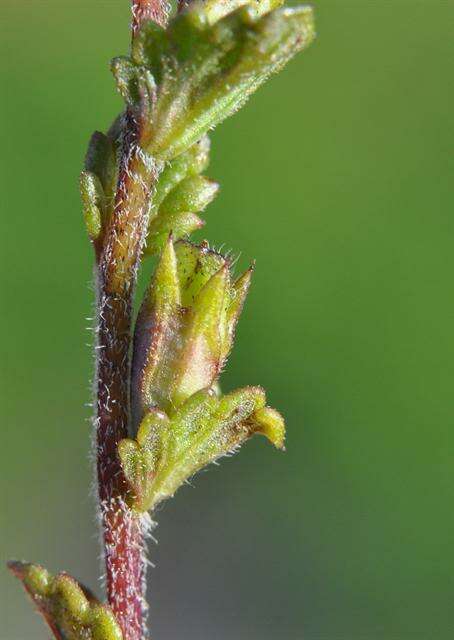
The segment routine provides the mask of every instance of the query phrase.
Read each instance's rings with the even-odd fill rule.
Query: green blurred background
[[[226,389],[250,383],[265,385],[272,404],[284,411],[288,424],[287,454],[278,454],[258,438],[245,447],[240,455],[200,475],[158,514],[157,545],[151,542],[150,601],[152,626],[156,640],[338,640],[448,639],[454,637],[453,454],[454,303],[453,118],[454,1],[326,0],[316,3],[319,39],[257,94],[243,111],[215,131],[210,176],[222,182],[222,193],[207,212],[206,237],[241,254],[240,265],[257,258],[254,285],[240,325],[236,347],[222,382]],[[2,311],[0,322],[2,366],[1,558],[18,557],[42,562],[54,571],[64,568],[96,587],[99,561],[88,449],[91,359],[86,317],[92,315],[91,250],[82,225],[77,183],[87,140],[95,128],[105,129],[121,106],[108,70],[108,59],[128,49],[128,0],[0,0],[1,121]],[[1,640],[45,639],[47,633],[11,577],[1,571]]]

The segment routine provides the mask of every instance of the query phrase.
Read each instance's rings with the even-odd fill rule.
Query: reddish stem
[[[144,573],[143,562],[143,543],[140,521],[129,510],[123,499],[126,488],[117,455],[118,440],[127,436],[128,415],[127,394],[129,339],[131,316],[131,300],[128,294],[121,296],[110,291],[109,282],[104,279],[102,267],[98,276],[100,296],[99,313],[97,382],[97,439],[99,500],[105,559],[107,598],[122,629],[125,640],[138,640],[142,638],[144,599],[143,586]]]
[[[139,29],[142,23],[148,20],[153,20],[160,25],[164,27],[167,21],[169,6],[167,0],[132,0],[132,7],[133,19],[132,26],[133,38]]]
[[[130,348],[132,328],[132,304],[137,272],[147,229],[151,190],[158,173],[157,167],[140,148],[141,114],[128,109],[122,127],[123,135],[119,174],[113,214],[101,240],[96,243],[98,296],[97,305],[98,316],[96,429],[97,433],[97,467],[100,513],[106,568],[106,584],[108,601],[121,627],[124,640],[141,640],[145,635],[144,615],[145,609],[146,564],[144,555],[143,524],[141,517],[130,510],[125,502],[127,488],[117,453],[118,442],[129,434],[129,419]],[[166,0],[132,0],[133,21],[132,26],[133,39],[144,21],[151,19],[165,27],[168,8]]]
[[[150,193],[157,174],[156,166],[146,159],[138,143],[139,133],[135,119],[127,112],[123,127],[124,134],[122,154],[114,211],[98,254],[97,277],[98,295],[97,396],[96,416],[97,438],[97,465],[101,522],[105,555],[107,593],[109,602],[122,629],[124,640],[139,640],[144,637],[145,585],[145,566],[142,522],[140,517],[129,509],[125,502],[126,485],[117,454],[118,441],[128,436],[131,323],[132,302],[137,272],[148,223]]]

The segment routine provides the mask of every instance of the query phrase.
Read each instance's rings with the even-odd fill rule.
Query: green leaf
[[[102,227],[102,221],[105,205],[105,196],[102,185],[96,174],[85,171],[80,175],[80,189],[83,208],[84,218],[88,234],[91,240],[96,240],[100,235]]]
[[[175,241],[182,238],[205,225],[198,215],[212,200],[218,191],[218,184],[199,174],[208,167],[210,145],[208,137],[204,137],[193,145],[189,149],[167,164],[159,177],[153,196],[148,233],[144,253],[148,256],[161,251],[170,233]]]
[[[156,409],[150,409],[140,424],[136,440],[124,439],[118,444],[118,452],[124,473],[134,493],[134,504],[139,505],[147,505],[149,487],[153,482],[160,468],[166,462],[166,452],[168,443],[169,419],[164,413]]]
[[[95,241],[100,237],[113,209],[114,196],[117,184],[118,171],[115,145],[109,137],[100,132],[95,132],[91,138],[85,160],[85,168],[80,177],[80,190],[83,207],[83,213],[88,234],[91,240]]]
[[[112,181],[112,177],[116,172],[116,152],[114,143],[110,138],[101,132],[97,131],[92,135],[85,159],[85,169],[88,171],[97,175],[102,184],[105,190]]]
[[[198,212],[203,211],[214,198],[218,191],[219,185],[215,182],[203,176],[197,175],[188,177],[180,182],[167,196],[162,203],[160,207],[160,213],[165,216],[173,213],[176,214],[187,212]]]
[[[171,160],[186,151],[209,130],[240,107],[252,93],[273,73],[281,69],[289,59],[312,42],[315,35],[312,9],[308,6],[274,9],[281,2],[266,0],[262,3],[218,0],[192,4],[184,11],[171,20],[167,28],[163,30],[153,22],[146,22],[134,40],[131,59],[115,59],[113,68],[119,89],[128,104],[134,105],[141,116],[142,129],[141,145],[159,160]]]
[[[265,392],[259,387],[247,387],[219,397],[211,388],[202,389],[191,396],[177,410],[166,416],[154,409],[146,416],[140,426],[136,440],[126,439],[119,442],[119,454],[123,470],[130,487],[130,504],[137,512],[152,509],[160,502],[171,496],[186,480],[203,467],[234,450],[255,433],[263,434],[278,448],[283,449],[285,429],[283,419],[277,411],[265,406]]]
[[[153,197],[153,206],[158,207],[169,193],[174,189],[185,179],[200,174],[207,169],[209,163],[210,143],[209,137],[205,135],[186,151],[167,163],[159,178]]]
[[[89,145],[85,160],[85,170],[97,177],[102,187],[102,191],[104,195],[104,203],[106,211],[110,211],[112,207],[114,194],[117,186],[118,166],[116,145],[110,137],[98,131],[92,135]]]
[[[189,236],[193,232],[203,227],[205,223],[201,218],[194,213],[188,212],[170,212],[165,215],[160,215],[150,223],[147,243],[146,254],[152,254],[158,252],[164,247],[170,234],[175,240]]]
[[[108,606],[99,603],[89,591],[66,573],[61,573],[52,577],[44,568],[39,565],[14,561],[8,564],[11,571],[22,583],[38,610],[42,614],[57,640],[122,640],[123,637],[119,626],[112,612]]]

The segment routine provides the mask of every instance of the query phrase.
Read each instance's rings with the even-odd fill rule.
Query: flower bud
[[[132,369],[132,402],[133,424],[138,425],[149,407],[156,407],[171,414],[191,395],[204,388],[211,388],[216,381],[231,349],[237,322],[249,287],[252,270],[247,270],[237,281],[232,282],[229,261],[205,245],[198,246],[181,241],[174,245],[170,237],[163,250],[153,279],[139,313],[135,330]]]

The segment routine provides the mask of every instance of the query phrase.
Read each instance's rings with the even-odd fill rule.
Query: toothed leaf
[[[125,477],[130,486],[135,507],[139,510],[146,510],[149,502],[149,490],[162,465],[166,463],[166,456],[169,438],[169,420],[165,413],[152,408],[145,416],[140,425],[136,440],[125,439],[120,442],[118,448],[119,455]]]
[[[128,439],[121,441],[119,445],[120,460],[131,490],[130,501],[133,508],[138,511],[153,509],[159,502],[169,497],[190,477],[203,467],[235,449],[251,436],[256,433],[265,435],[277,448],[283,448],[284,430],[283,419],[276,411],[265,406],[265,392],[259,387],[247,387],[223,396],[217,396],[213,389],[203,389],[190,396],[167,420],[162,417],[159,423],[151,422],[147,415],[140,426],[136,440]]]
[[[220,1],[195,3],[171,20],[167,28],[163,29],[151,22],[145,24],[134,40],[131,60],[116,59],[113,68],[120,91],[128,104],[143,104],[147,93],[140,86],[152,86],[149,78],[153,77],[153,90],[147,90],[150,97],[142,134],[142,143],[151,154],[162,160],[169,160],[184,152],[205,133],[242,106],[250,94],[300,50],[308,46],[314,38],[314,30],[312,9],[306,6],[287,9],[273,9],[280,3],[269,0],[260,5],[235,1],[225,3]]]
[[[203,210],[215,196],[218,190],[218,184],[199,174],[208,166],[209,156],[209,138],[205,135],[201,140],[194,144],[185,152],[167,164],[158,181],[152,201],[152,207],[145,250],[146,254],[150,255],[161,251],[170,233],[175,241],[185,237],[203,226],[205,222],[196,214]]]
[[[40,565],[18,562],[10,562],[8,566],[12,572],[22,583],[38,610],[43,616],[57,640],[122,640],[123,637],[119,626],[112,612],[109,607],[98,602],[89,591],[66,573],[61,573],[53,577]]]

